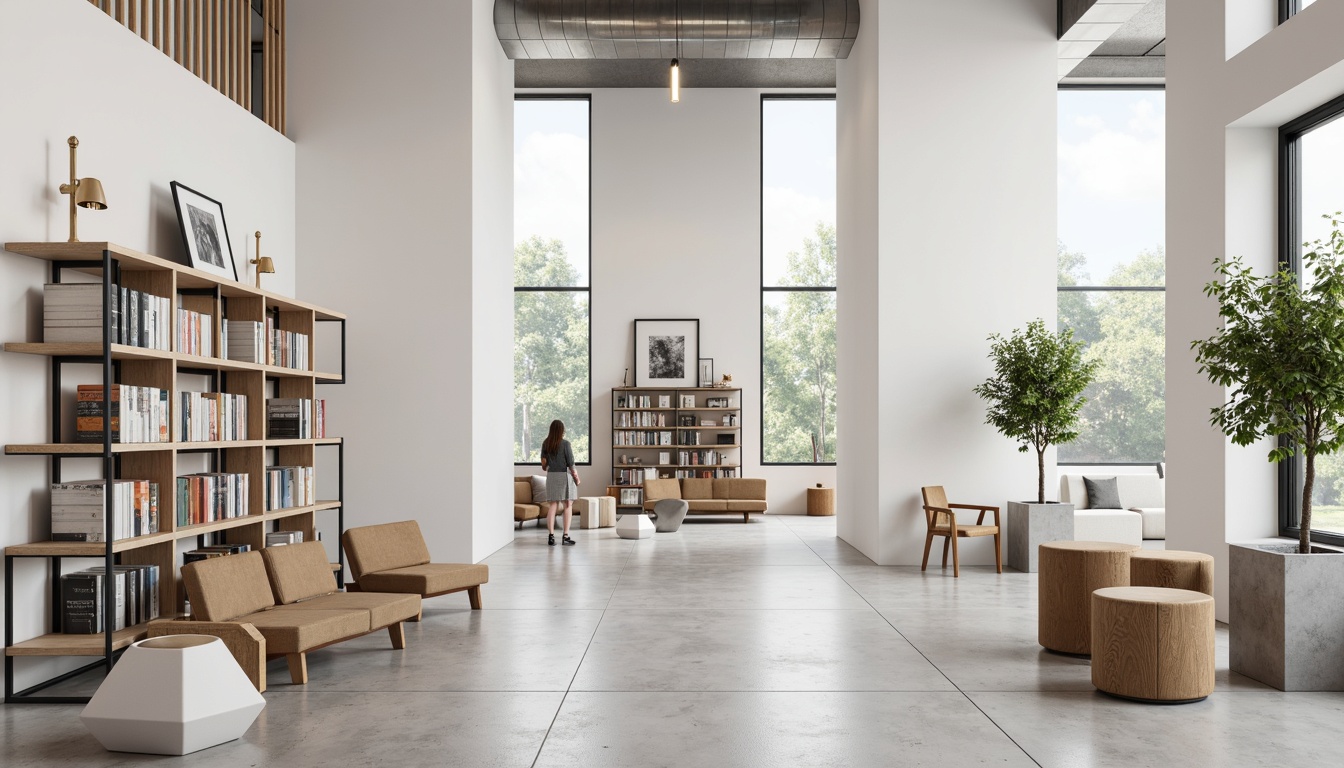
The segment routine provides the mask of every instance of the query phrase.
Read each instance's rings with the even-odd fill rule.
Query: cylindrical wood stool
[[[1130,561],[1130,586],[1160,587],[1189,590],[1212,595],[1214,584],[1214,558],[1210,555],[1198,552],[1169,550],[1140,550],[1132,554]]]
[[[806,491],[807,515],[812,516],[833,516],[835,512],[835,489],[830,487],[808,487]]]
[[[1151,587],[1117,587],[1099,589],[1092,594],[1092,682],[1099,690],[1115,696],[1149,702],[1185,703],[1205,699],[1215,688],[1215,628],[1214,599],[1209,595],[1189,590]]]
[[[1054,541],[1040,544],[1038,551],[1038,636],[1039,644],[1050,650],[1079,655],[1091,654],[1091,596],[1093,591],[1107,587],[1128,586],[1130,582],[1130,553],[1139,549],[1137,545],[1110,542]]]

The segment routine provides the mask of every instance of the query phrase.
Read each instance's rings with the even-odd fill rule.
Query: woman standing
[[[570,443],[564,438],[565,430],[563,422],[557,419],[551,423],[548,436],[541,445],[541,466],[547,472],[546,495],[548,503],[547,515],[548,545],[555,546],[554,527],[558,504],[563,502],[564,508],[562,545],[572,545],[576,542],[568,535],[572,512],[572,503],[577,497],[578,476]]]

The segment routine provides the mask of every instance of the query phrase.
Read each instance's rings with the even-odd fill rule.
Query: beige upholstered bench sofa
[[[306,653],[386,628],[395,649],[406,647],[401,621],[420,615],[420,599],[417,595],[364,593],[360,594],[339,593],[324,547],[320,542],[308,542],[200,561],[182,566],[182,576],[195,619],[206,622],[250,625],[263,635],[267,657],[286,656],[293,684],[307,683]],[[203,623],[202,634],[211,634]]]
[[[417,522],[405,521],[385,524],[346,529],[342,541],[354,580],[347,590],[383,593],[407,593],[426,598],[467,590],[471,608],[481,609],[480,585],[488,582],[489,568],[483,564],[431,563],[428,550]]]
[[[644,481],[644,509],[652,512],[655,502],[664,499],[680,499],[688,502],[688,515],[708,515],[741,514],[745,522],[749,522],[751,513],[765,513],[767,508],[766,495],[767,480],[747,478],[685,478],[681,479],[653,479]]]
[[[514,477],[514,521],[520,529],[525,521],[543,518],[542,501],[534,500],[530,477]]]

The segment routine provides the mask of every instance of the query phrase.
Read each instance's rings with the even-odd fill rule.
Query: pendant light
[[[679,1],[674,6],[674,28],[675,42],[674,57],[671,61],[670,70],[670,101],[675,104],[680,102],[680,71],[678,58],[680,53],[679,14]]]

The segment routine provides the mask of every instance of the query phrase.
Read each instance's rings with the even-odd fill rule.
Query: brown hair
[[[543,441],[541,449],[543,455],[551,455],[559,449],[564,438],[565,432],[565,427],[562,421],[558,419],[552,421],[550,425],[548,437]]]

